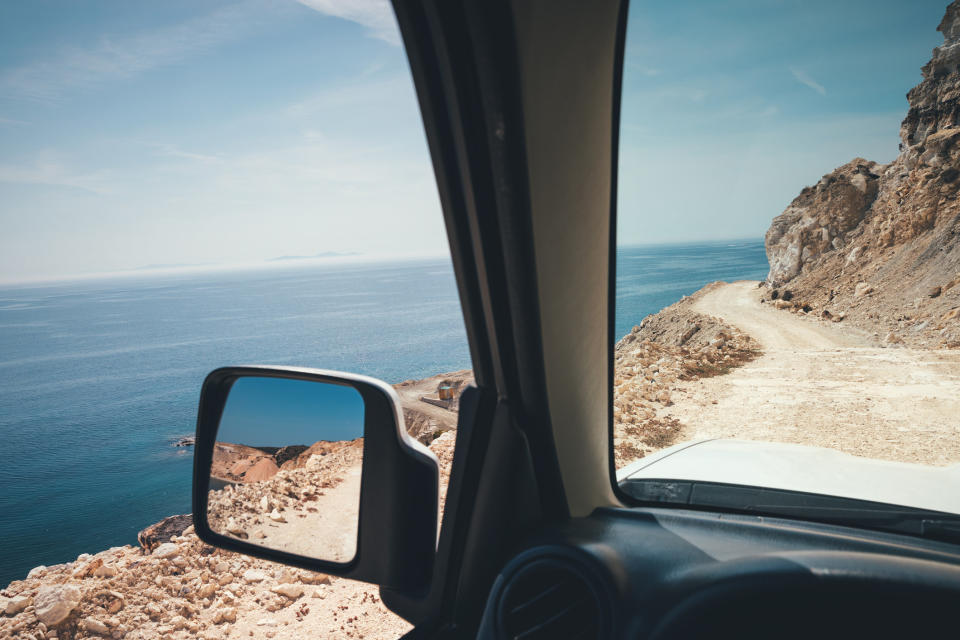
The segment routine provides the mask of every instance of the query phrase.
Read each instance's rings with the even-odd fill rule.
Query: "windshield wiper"
[[[628,478],[619,483],[622,490],[643,503],[679,505],[732,511],[752,515],[781,517],[909,534],[954,543],[960,543],[960,515],[849,498],[776,489],[711,482],[670,480],[642,478]]]

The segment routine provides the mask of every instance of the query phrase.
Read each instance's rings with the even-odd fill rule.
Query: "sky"
[[[282,256],[345,252],[369,259],[397,256],[442,256],[448,253],[434,178],[409,70],[390,5],[379,0],[58,0],[0,2],[0,281],[8,282],[137,269],[153,265],[222,265],[258,263]],[[618,229],[622,245],[759,237],[802,187],[856,156],[887,162],[896,156],[899,124],[907,109],[905,93],[920,80],[920,68],[943,38],[936,31],[945,1],[707,1],[689,2],[634,2],[630,10],[624,77]]]
[[[311,445],[321,440],[332,441],[351,440],[363,437],[364,415],[364,401],[358,390],[348,386],[301,380],[257,377],[239,378],[232,386],[226,402],[216,438],[220,441],[258,447],[280,447],[292,445]]]

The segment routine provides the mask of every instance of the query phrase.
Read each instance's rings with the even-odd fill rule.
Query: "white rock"
[[[84,619],[83,624],[87,632],[103,635],[109,633],[109,627],[102,622],[91,617]]]
[[[275,593],[280,594],[291,599],[297,599],[303,594],[304,590],[303,585],[288,583],[280,584],[270,589]]]
[[[235,608],[229,607],[225,607],[217,610],[215,613],[213,619],[214,624],[219,624],[223,622],[235,622],[237,617],[237,612]]]
[[[96,569],[94,573],[94,577],[102,577],[106,578],[113,577],[117,575],[118,571],[115,566],[111,565],[104,564]]]
[[[230,518],[226,524],[225,529],[227,533],[236,536],[245,536],[246,533],[244,529],[238,524],[234,518]]]
[[[260,582],[268,578],[268,575],[264,572],[259,570],[253,569],[249,569],[243,573],[242,577],[245,582],[249,584],[251,583]]]
[[[218,573],[225,573],[230,571],[230,564],[224,561],[220,561],[214,569]]]
[[[38,619],[49,627],[57,625],[65,620],[79,603],[81,598],[81,592],[79,588],[71,585],[41,586],[34,599],[35,612]]]
[[[38,577],[44,573],[47,569],[47,566],[41,565],[34,568],[27,574],[27,578],[29,579],[33,578]]]
[[[9,598],[0,598],[0,609],[2,609],[3,613],[9,616],[13,616],[22,611],[29,605],[31,600],[29,597],[21,596],[16,596]]]
[[[152,553],[153,556],[161,558],[167,558],[175,556],[180,552],[176,544],[167,542],[158,546]]]
[[[856,298],[862,297],[871,293],[875,290],[869,283],[861,282],[856,285],[854,294]]]
[[[269,500],[267,496],[263,496],[260,501],[260,510],[264,512],[268,511],[270,507]]]
[[[275,509],[270,512],[269,517],[272,521],[280,523],[285,523],[286,521],[284,517]]]
[[[264,618],[257,621],[256,624],[258,626],[277,626],[278,623],[276,619],[270,618]]]

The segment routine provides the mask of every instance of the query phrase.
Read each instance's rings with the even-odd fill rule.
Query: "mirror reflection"
[[[231,388],[220,423],[213,455],[208,503],[208,521],[212,531],[269,548],[333,562],[348,562],[356,555],[363,441],[364,404],[360,393],[351,387],[332,383],[274,378],[240,377]]]

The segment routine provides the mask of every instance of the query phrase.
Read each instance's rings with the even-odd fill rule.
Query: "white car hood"
[[[739,440],[717,439],[682,443],[652,454],[619,470],[616,478],[680,480],[723,483],[813,493],[960,514],[960,465],[936,467],[863,458],[833,450],[799,445]]]

